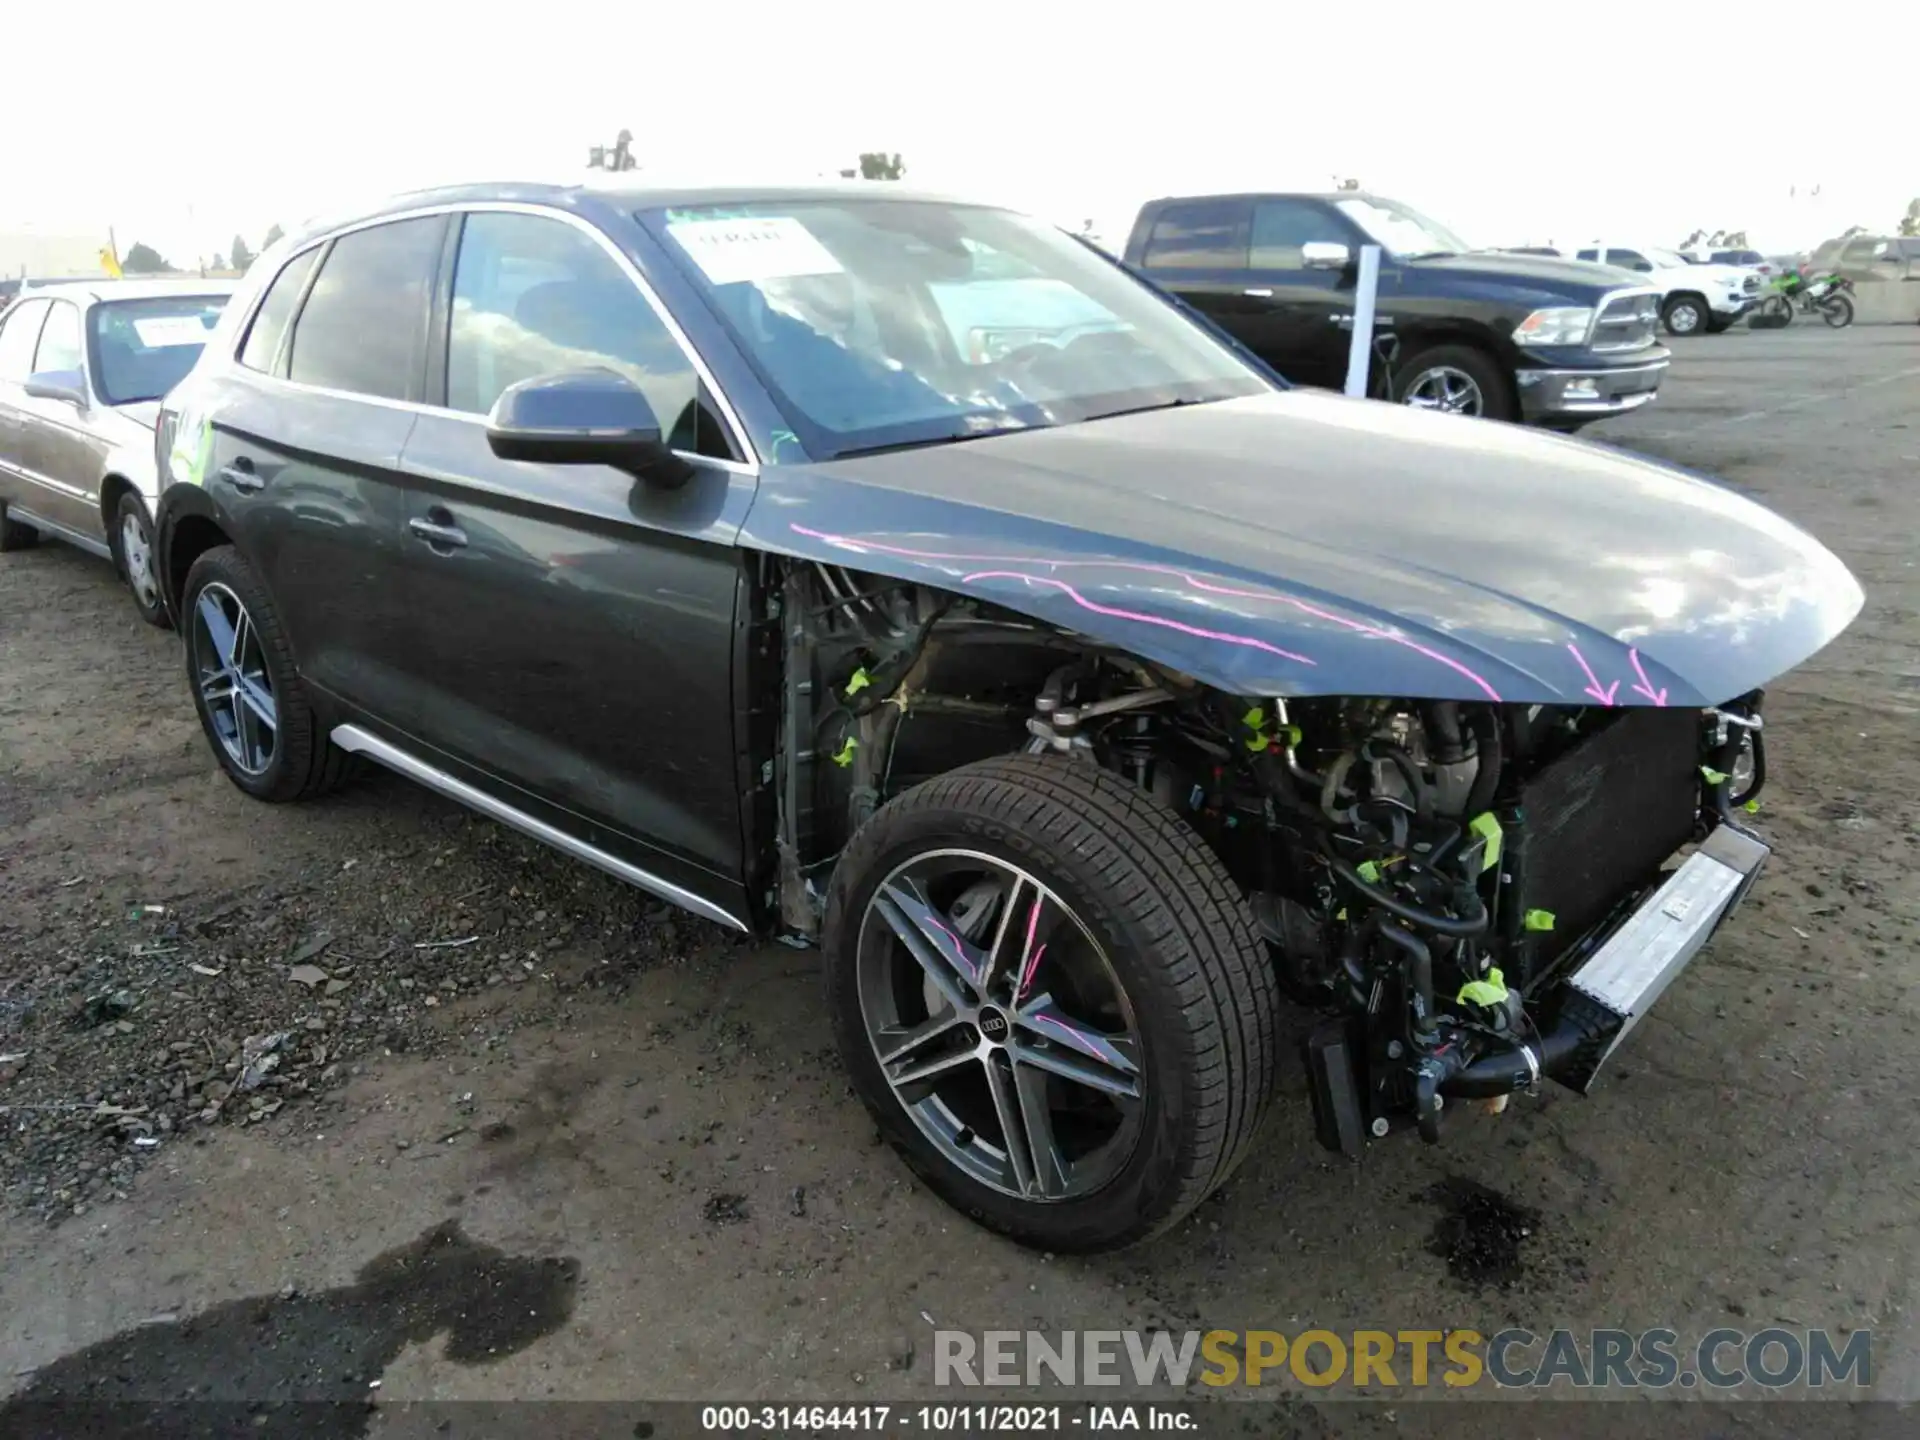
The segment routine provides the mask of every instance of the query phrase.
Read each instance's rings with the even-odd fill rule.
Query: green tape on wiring
[[[1485,844],[1481,868],[1483,872],[1494,869],[1498,864],[1503,850],[1503,831],[1497,819],[1492,812],[1483,812],[1470,821],[1468,827],[1469,831],[1481,837]]]
[[[1525,912],[1523,923],[1525,930],[1542,932],[1551,931],[1555,928],[1555,916],[1553,912],[1540,909],[1533,909]]]
[[[1381,873],[1379,865],[1372,861],[1363,861],[1356,868],[1357,872],[1362,879],[1370,883],[1378,883]]]
[[[1718,786],[1725,783],[1729,778],[1728,774],[1703,765],[1700,772],[1710,786]]]
[[[1484,978],[1468,982],[1461,987],[1456,997],[1458,1001],[1488,1007],[1496,1007],[1504,1004],[1510,993],[1504,982],[1502,973],[1497,967],[1489,970]]]
[[[1760,809],[1760,803],[1756,797],[1745,802],[1742,808],[1748,813],[1757,813]]]
[[[858,747],[858,741],[849,736],[844,742],[840,750],[831,757],[832,763],[843,768],[850,766]]]
[[[862,667],[856,670],[846,685],[844,693],[849,698],[870,686],[871,680],[866,668]]]

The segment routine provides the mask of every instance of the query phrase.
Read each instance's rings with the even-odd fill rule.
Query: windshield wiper
[[[1024,426],[1012,426],[983,430],[961,430],[913,439],[846,448],[835,451],[829,458],[834,460],[913,450],[1007,434],[1038,427]]]
[[[1169,400],[1120,408],[1087,415],[1085,419],[1091,421],[1127,415],[1146,413],[1215,402],[1211,399],[1199,399],[1184,397]]]

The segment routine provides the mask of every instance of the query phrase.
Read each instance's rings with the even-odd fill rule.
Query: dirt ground
[[[0,1395],[349,1400],[353,1417],[319,1434],[401,1433],[407,1401],[933,1398],[932,1329],[1473,1327],[1821,1326],[1873,1331],[1878,1393],[1920,1400],[1920,1331],[1914,1320],[1920,1176],[1914,944],[1920,925],[1920,623],[1920,330],[1795,328],[1684,341],[1658,404],[1589,433],[1726,479],[1811,528],[1855,568],[1869,599],[1852,631],[1771,692],[1765,828],[1778,851],[1747,908],[1667,996],[1590,1099],[1549,1088],[1498,1117],[1452,1116],[1443,1148],[1395,1141],[1348,1165],[1313,1148],[1297,1072],[1259,1152],[1194,1222],[1147,1248],[1093,1261],[1034,1256],[983,1234],[919,1189],[878,1141],[838,1070],[812,955],[738,942],[385,774],[320,805],[282,809],[250,803],[220,776],[193,720],[175,638],[141,626],[106,566],[53,543],[0,561]],[[1410,1416],[1287,1403],[1257,1427],[1408,1435]],[[1492,1264],[1452,1243],[1480,1205],[1519,1218]]]

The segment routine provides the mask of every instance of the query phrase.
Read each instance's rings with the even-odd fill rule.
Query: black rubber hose
[[[1425,720],[1429,736],[1431,757],[1436,764],[1449,765],[1459,763],[1468,756],[1462,737],[1458,702],[1450,701],[1435,701],[1428,705]]]
[[[1530,1088],[1536,1075],[1521,1053],[1522,1042],[1516,1042],[1453,1072],[1439,1084],[1440,1092],[1458,1098],[1492,1098]],[[1550,1076],[1564,1065],[1581,1046],[1596,1038],[1564,1018],[1551,1030],[1525,1043],[1535,1056],[1540,1076]]]
[[[1487,811],[1492,803],[1504,764],[1500,717],[1491,706],[1475,706],[1467,712],[1466,724],[1477,745],[1478,764],[1474,782],[1469,792],[1464,815],[1469,820]]]
[[[1413,1024],[1411,1037],[1417,1050],[1425,1050],[1431,1047],[1438,1035],[1433,986],[1433,964],[1430,950],[1422,940],[1397,926],[1382,921],[1377,927],[1380,937],[1403,952],[1407,959],[1408,987],[1412,997]]]
[[[1430,913],[1402,900],[1361,877],[1353,866],[1333,853],[1323,840],[1322,853],[1338,876],[1372,903],[1388,913],[1416,927],[1456,938],[1470,938],[1485,933],[1489,924],[1489,914],[1477,895],[1473,897],[1475,912],[1466,918],[1459,919]]]

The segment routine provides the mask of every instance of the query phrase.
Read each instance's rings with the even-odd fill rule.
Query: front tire
[[[351,757],[331,744],[294,665],[291,650],[266,587],[244,557],[232,545],[220,545],[203,552],[188,572],[181,607],[185,660],[196,709],[216,758],[235,785],[254,798],[277,803],[311,798],[335,788],[348,776]]]
[[[1173,1227],[1221,1184],[1244,1157],[1273,1094],[1279,1004],[1273,972],[1244,898],[1201,838],[1155,798],[1090,762],[1021,755],[978,762],[922,784],[889,802],[854,836],[832,879],[824,930],[826,976],[836,1037],[856,1088],[884,1136],[931,1189],[965,1215],[1024,1244],[1054,1251],[1094,1252],[1136,1243]]]
[[[1854,307],[1849,297],[1842,293],[1836,293],[1820,302],[1820,307],[1826,324],[1832,328],[1845,328],[1853,323],[1855,314]]]
[[[1711,312],[1705,301],[1697,296],[1684,294],[1671,297],[1666,303],[1662,312],[1663,323],[1669,334],[1676,336],[1690,336],[1704,332]]]
[[[153,526],[145,504],[138,492],[127,490],[120,497],[108,537],[114,563],[129,591],[137,611],[146,623],[160,629],[171,629],[171,623],[163,602],[153,558]]]
[[[1399,402],[1413,407],[1498,420],[1513,420],[1517,409],[1508,375],[1491,356],[1470,346],[1440,345],[1416,353],[1395,371],[1392,393]]]

